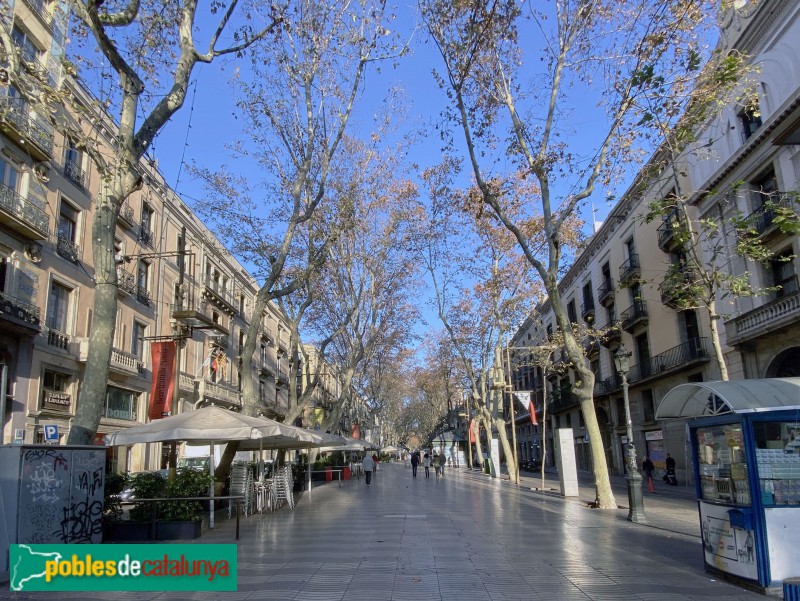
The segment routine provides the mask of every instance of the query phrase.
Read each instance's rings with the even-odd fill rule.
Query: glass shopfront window
[[[105,405],[104,404],[103,416],[108,418],[133,421],[136,421],[136,407],[138,394],[132,391],[110,386],[107,389]]]
[[[741,424],[726,424],[717,426],[698,428],[697,434],[699,470],[701,480],[702,498],[707,501],[747,505],[751,505],[751,499],[747,476],[746,456]]]
[[[764,506],[793,505],[800,505],[800,422],[781,422],[754,422],[754,435],[756,442],[756,456],[762,502]]]

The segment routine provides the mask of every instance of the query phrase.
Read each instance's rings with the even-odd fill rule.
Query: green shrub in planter
[[[105,475],[104,498],[104,505],[103,516],[105,521],[119,521],[123,514],[120,495],[127,485],[129,479],[127,474],[123,473],[109,473]]]
[[[167,483],[165,496],[171,498],[196,497],[208,497],[212,480],[210,474],[203,470],[197,470],[189,468],[178,469],[175,479]],[[198,501],[165,501],[161,506],[161,519],[165,521],[188,521],[202,519],[202,504]]]
[[[162,475],[156,472],[145,472],[134,475],[130,479],[130,486],[132,490],[134,499],[159,498],[166,496],[167,481]],[[130,513],[130,517],[132,521],[146,522],[151,520],[152,514],[152,502],[146,502],[144,503],[134,503]],[[159,502],[155,505],[161,505]]]

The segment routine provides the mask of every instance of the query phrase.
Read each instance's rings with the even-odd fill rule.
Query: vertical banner
[[[351,428],[351,437],[354,439],[360,439],[360,427],[359,423],[354,423]]]
[[[476,443],[477,425],[476,421],[474,418],[470,421],[469,428],[469,442],[472,444]]]
[[[175,362],[177,345],[175,341],[151,342],[152,366],[152,384],[148,414],[150,420],[160,419],[171,415],[171,405],[174,389]]]

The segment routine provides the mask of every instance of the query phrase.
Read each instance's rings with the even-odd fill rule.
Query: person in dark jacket
[[[419,453],[416,451],[414,451],[411,456],[412,477],[417,478],[417,471],[420,460]]]
[[[668,453],[665,461],[666,467],[666,473],[664,477],[664,481],[670,485],[677,486],[676,469],[676,464],[675,459],[671,457],[672,456]]]
[[[648,491],[652,493],[654,492],[654,485],[653,474],[655,467],[653,463],[649,458],[650,457],[645,457],[643,464],[643,468],[647,485]]]

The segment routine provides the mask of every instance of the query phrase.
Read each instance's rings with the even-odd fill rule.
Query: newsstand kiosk
[[[657,419],[692,418],[688,423],[706,570],[764,592],[778,593],[785,580],[800,577],[800,378],[776,378],[770,379],[680,384],[665,396],[658,408]]]

